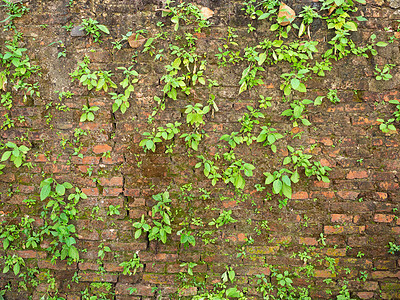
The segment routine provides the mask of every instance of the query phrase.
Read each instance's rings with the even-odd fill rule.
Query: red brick
[[[395,182],[379,182],[379,184],[378,184],[381,189],[386,190],[393,190],[397,191],[399,188],[399,184]]]
[[[299,242],[300,244],[309,245],[318,245],[318,243],[317,239],[310,237],[301,237],[299,238]]]
[[[122,186],[123,184],[123,177],[113,177],[111,178],[100,178],[100,184],[103,186]]]
[[[330,271],[326,270],[315,270],[315,277],[322,278],[331,278],[336,277],[336,275],[331,273]]]
[[[141,192],[140,193],[140,189],[126,188],[125,187],[124,194],[126,196],[139,197]]]
[[[349,191],[341,191],[337,192],[337,195],[341,198],[347,200],[353,200],[357,198],[359,194],[360,193]]]
[[[91,196],[98,196],[99,194],[99,192],[97,188],[82,188],[82,192],[86,194],[86,195],[90,197]]]
[[[385,223],[389,223],[393,221],[395,217],[395,215],[376,214],[374,216],[374,221],[376,222]]]
[[[375,271],[371,273],[373,279],[393,278],[397,278],[400,279],[400,271],[396,273],[393,273],[389,271]]]
[[[119,194],[123,192],[123,189],[121,188],[104,188],[103,193],[104,196],[110,196],[114,197],[119,195]]]
[[[153,289],[150,285],[136,284],[127,284],[117,283],[116,285],[115,292],[116,290],[116,295],[129,295],[129,293],[128,289],[131,288],[137,289],[137,293],[134,294],[140,295],[146,297],[150,297],[154,295]],[[134,296],[129,296],[133,298],[128,298],[131,299],[136,299],[132,297]]]
[[[348,179],[358,179],[367,178],[368,176],[368,172],[366,171],[350,171],[346,177]]]
[[[187,297],[189,296],[193,296],[197,294],[197,287],[186,287],[188,288],[179,289],[179,296],[183,296]]]
[[[99,266],[97,263],[86,262],[82,262],[78,264],[79,268],[79,270],[84,270],[82,271],[89,270],[97,271]]]
[[[325,234],[357,234],[365,232],[365,225],[361,226],[348,225],[346,226],[324,226],[324,230]]]
[[[104,262],[104,267],[107,272],[123,272],[123,267],[116,263],[106,262]]]
[[[98,154],[110,151],[112,150],[112,147],[106,144],[101,144],[103,145],[97,145],[93,147],[93,152],[97,154]]]
[[[175,275],[170,275],[152,274],[146,273],[144,274],[143,275],[143,280],[144,282],[148,282],[152,284],[173,284],[175,279]]]
[[[296,192],[292,194],[292,199],[297,200],[301,200],[308,199],[309,197],[308,193],[303,191],[298,191],[300,192]]]
[[[374,293],[372,292],[358,292],[357,295],[360,299],[370,299],[374,297]]]
[[[346,249],[344,248],[340,248],[336,249],[332,248],[328,248],[326,254],[329,256],[337,257],[339,256],[343,257],[346,256]]]
[[[111,282],[116,283],[118,278],[118,275],[108,274],[99,274],[92,272],[81,272],[80,270],[79,275],[81,276],[80,281],[87,282]]]
[[[343,223],[352,222],[353,218],[353,217],[348,215],[342,214],[331,214],[331,222],[338,222]]]
[[[155,260],[160,261],[176,261],[178,257],[178,255],[177,254],[173,254],[159,253],[160,254],[156,254],[155,259]]]

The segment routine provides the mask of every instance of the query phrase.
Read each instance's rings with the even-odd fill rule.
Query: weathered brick
[[[363,170],[359,171],[350,171],[346,177],[348,179],[357,179],[368,178],[368,172]]]
[[[106,144],[102,144],[100,145],[95,145],[93,148],[93,152],[97,154],[104,153],[112,150],[112,147]]]
[[[395,217],[395,215],[378,214],[375,214],[374,217],[374,221],[376,222],[385,223],[389,223],[393,221]]]

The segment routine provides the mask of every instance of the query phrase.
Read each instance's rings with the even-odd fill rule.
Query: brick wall
[[[88,196],[77,204],[77,219],[70,222],[76,229],[76,246],[79,251],[79,261],[57,259],[55,264],[51,262],[52,255],[46,251],[53,239],[45,234],[37,247],[26,247],[19,240],[1,252],[3,268],[7,256],[18,255],[26,262],[19,274],[26,274],[26,281],[11,271],[0,275],[0,287],[10,286],[5,295],[6,299],[22,299],[58,296],[67,299],[81,299],[85,293],[109,299],[166,299],[193,296],[221,281],[221,276],[230,266],[235,272],[235,283],[226,283],[244,291],[247,299],[262,299],[256,275],[264,274],[277,287],[276,274],[289,270],[295,287],[309,287],[311,298],[335,299],[345,284],[354,299],[400,299],[400,253],[389,254],[388,242],[398,244],[400,231],[398,171],[400,164],[398,132],[381,132],[377,118],[389,120],[397,107],[388,101],[399,99],[399,44],[397,40],[384,47],[375,47],[379,55],[357,56],[351,53],[338,61],[331,60],[333,68],[323,78],[314,74],[306,83],[308,93],[294,94],[293,98],[310,99],[326,95],[329,89],[337,89],[340,102],[334,104],[325,98],[320,106],[306,105],[306,117],[311,126],[293,126],[293,120],[280,114],[291,106],[282,97],[280,74],[290,72],[291,63],[264,65],[265,71],[259,71],[264,83],[239,94],[240,78],[249,61],[221,67],[215,57],[227,36],[228,26],[237,29],[234,48],[242,57],[246,46],[255,46],[266,38],[274,41],[276,32],[268,31],[272,23],[267,20],[252,20],[241,11],[241,2],[221,1],[198,1],[198,5],[212,9],[211,26],[195,33],[192,25],[181,24],[176,33],[169,17],[162,17],[163,2],[153,1],[74,1],[70,8],[67,0],[42,1],[36,0],[22,3],[31,10],[15,22],[17,30],[24,33],[19,46],[24,47],[33,64],[41,66],[42,77],[35,74],[31,82],[39,82],[40,95],[26,99],[9,84],[5,89],[13,93],[13,109],[0,108],[3,122],[7,111],[15,126],[1,132],[2,144],[10,141],[28,146],[27,160],[33,166],[16,168],[9,160],[0,178],[1,196],[0,218],[4,225],[20,224],[21,218],[27,215],[34,219],[32,230],[39,232],[45,223],[41,213],[49,199],[40,201],[40,182],[50,176],[60,183],[69,182]],[[215,162],[221,174],[230,164],[221,157],[232,149],[220,136],[241,130],[240,118],[249,111],[246,106],[259,107],[259,95],[272,98],[270,107],[259,110],[265,115],[252,129],[256,137],[267,123],[285,137],[277,142],[277,153],[259,143],[241,144],[233,149],[236,158],[256,166],[253,176],[244,177],[246,184],[241,191],[220,180],[214,185],[203,175],[203,167],[195,168],[201,154]],[[161,77],[167,73],[164,67],[175,59],[168,49],[170,44],[182,45],[186,31],[197,37],[196,52],[207,59],[205,78],[216,80],[220,84],[211,90],[197,82],[188,95],[180,92],[176,101],[167,98],[164,110],[159,111],[149,123],[149,118],[157,104],[152,98],[163,96]],[[287,144],[312,155],[312,159],[332,169],[329,173],[330,182],[319,181],[316,176],[307,177],[301,169],[299,182],[293,185],[293,196],[283,208],[281,202],[285,197],[273,194],[262,173],[281,169],[283,158],[289,155]],[[87,54],[91,70],[110,70],[117,85],[123,78],[121,67],[132,67],[140,75],[129,100],[130,106],[124,114],[112,111],[113,99],[104,91],[89,90],[69,77]],[[350,36],[357,45],[368,45],[372,33],[377,36],[376,41],[388,41],[396,32],[400,10],[397,1],[367,0],[351,18],[361,15],[366,18]],[[144,215],[149,222],[161,219],[150,212],[157,201],[152,196],[169,189],[171,203],[172,233],[168,235],[166,243],[148,238],[144,233],[136,240],[134,224]],[[133,49],[125,42],[119,51],[111,44],[130,31],[147,30],[143,38],[155,37],[160,30],[156,22],[163,22],[167,38],[154,43],[156,50],[165,49],[163,58],[158,60],[143,51],[143,45]],[[144,133],[176,121],[183,123],[173,140],[158,143],[155,152],[145,150],[139,145]],[[109,27],[110,35],[102,33],[102,44],[87,36],[73,36],[63,27],[73,21],[74,27],[90,17]],[[212,92],[218,109],[205,115],[205,124],[196,129],[186,123],[185,106],[196,103],[206,104]],[[325,20],[316,19],[310,28],[311,39],[319,42],[315,60],[320,61],[334,32],[327,29]],[[204,136],[197,151],[188,148],[180,135],[195,130]],[[121,263],[134,257],[135,252],[143,265],[134,275],[124,275]],[[376,80],[375,65],[394,64],[391,81]],[[235,222],[218,227],[207,224],[229,209]],[[93,122],[80,122],[83,105],[98,106]],[[70,110],[62,112],[55,107],[59,100],[55,91],[72,91],[73,98],[61,100]],[[197,243],[185,247],[176,233],[183,228],[192,233]],[[304,5],[320,8],[322,4],[314,1],[289,1],[298,15]],[[4,31],[0,36],[2,54],[6,51],[4,41],[12,39],[13,31]],[[296,39],[297,30],[293,28],[285,44]],[[312,276],[308,276],[300,267],[313,266]],[[99,261],[99,250],[108,247],[103,260]],[[192,276],[184,263],[195,263]],[[78,142],[75,133],[77,128],[85,131]],[[119,207],[119,214],[110,214],[110,206]],[[34,205],[27,207],[26,198],[37,199]],[[38,286],[29,279],[29,270],[36,270],[32,277]],[[266,185],[264,190],[257,192],[256,184]],[[248,23],[255,27],[255,31],[248,33]],[[164,152],[173,144],[173,154]],[[193,218],[200,218],[204,226],[200,226]],[[65,49],[66,57],[56,58]],[[18,116],[24,116],[25,122],[18,122]],[[3,9],[1,19],[8,17]],[[129,288],[137,289],[130,296]],[[300,26],[300,17],[294,22]],[[21,241],[27,237],[21,232]]]

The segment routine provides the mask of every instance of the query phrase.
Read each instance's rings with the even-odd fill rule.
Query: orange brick
[[[368,176],[368,172],[366,171],[350,171],[347,176],[346,178],[349,179],[358,179],[367,178]]]
[[[303,191],[300,191],[292,194],[292,199],[297,200],[301,200],[308,199],[309,197],[308,193]]]
[[[331,222],[338,222],[343,223],[348,222],[352,222],[353,218],[353,217],[348,215],[342,214],[332,214],[331,217]]]
[[[309,245],[317,245],[318,243],[318,242],[315,238],[309,237],[301,237],[299,238],[299,242],[300,244]]]
[[[93,152],[97,154],[103,153],[109,151],[113,150],[112,149],[112,147],[106,144],[101,144],[103,145],[97,145],[93,147]]]
[[[394,215],[377,214],[375,214],[374,219],[375,222],[385,223],[389,223],[393,221],[395,217]]]

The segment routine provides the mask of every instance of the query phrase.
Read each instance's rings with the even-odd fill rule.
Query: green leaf
[[[267,172],[263,174],[266,176],[265,183],[266,184],[270,184],[274,181],[274,177],[271,173]]]
[[[291,157],[288,156],[284,158],[283,165],[289,164],[291,161]]]
[[[3,269],[3,273],[7,273],[9,270],[9,266],[5,266]]]
[[[276,179],[273,183],[273,190],[274,194],[277,194],[281,192],[282,188],[282,181],[280,179]]]
[[[284,90],[284,92],[285,96],[286,96],[290,95],[291,91],[291,86],[289,85],[287,85]]]
[[[176,58],[172,64],[172,66],[173,68],[177,69],[179,68],[181,63],[181,59],[179,57],[177,58]]]
[[[10,243],[8,239],[4,239],[3,242],[3,247],[5,251],[8,247]]]
[[[258,64],[259,66],[263,64],[267,57],[266,53],[264,52],[265,53],[261,53],[259,56]]]
[[[270,13],[263,13],[263,14],[259,16],[258,20],[262,20],[268,18],[270,15]]]
[[[108,29],[105,25],[97,25],[97,28],[104,32],[104,33],[109,34],[110,34],[109,30]]]
[[[46,199],[49,195],[51,191],[51,187],[50,184],[48,185],[44,185],[41,190],[40,194],[40,198],[42,201]]]
[[[19,157],[15,158],[14,163],[14,165],[18,168],[21,166],[22,162],[22,158],[21,156],[17,156]]]
[[[378,43],[377,41],[376,46],[381,47],[385,47],[389,44],[388,43],[381,41],[379,42]]]
[[[306,87],[304,83],[300,83],[300,84],[297,90],[300,92],[306,92]]]
[[[65,193],[65,187],[61,184],[57,184],[56,188],[56,192],[58,195],[63,196]]]
[[[293,183],[297,183],[299,180],[299,175],[297,171],[297,170],[292,174],[291,179],[291,180]]]
[[[291,186],[291,182],[290,178],[286,175],[283,175],[282,178],[282,182],[285,184],[283,185]]]
[[[243,82],[240,87],[239,94],[240,94],[246,90],[247,90],[247,83],[245,82]]]
[[[302,22],[299,29],[298,37],[301,37],[304,33],[306,28],[304,24],[304,22]]]
[[[322,104],[322,99],[323,101],[324,96],[317,96],[315,100],[314,101],[314,106],[317,106]]]
[[[143,230],[139,229],[135,232],[135,239],[138,239],[141,235],[142,231]]]
[[[272,24],[270,28],[270,31],[274,31],[278,29],[279,28],[279,24]]]
[[[292,191],[291,187],[285,184],[283,184],[282,188],[282,192],[284,196],[288,197],[290,200],[292,196]]]
[[[11,151],[8,151],[4,152],[2,156],[1,161],[6,161],[10,157],[12,152]]]
[[[19,263],[16,263],[13,268],[13,271],[16,276],[20,271],[20,267]]]
[[[300,82],[297,78],[293,78],[292,80],[291,78],[291,85],[293,89],[297,90],[299,88]]]
[[[71,246],[69,249],[68,253],[69,257],[70,257],[75,260],[73,261],[78,261],[79,259],[79,253],[76,247],[75,246]]]
[[[308,126],[312,125],[311,124],[311,122],[310,122],[306,119],[301,119],[301,120],[303,124],[303,125]]]
[[[29,148],[24,145],[23,145],[19,147],[20,151],[24,152],[22,153],[26,153],[31,149]]]
[[[71,184],[68,182],[64,182],[63,185],[66,189],[70,189],[73,188],[72,184]]]

